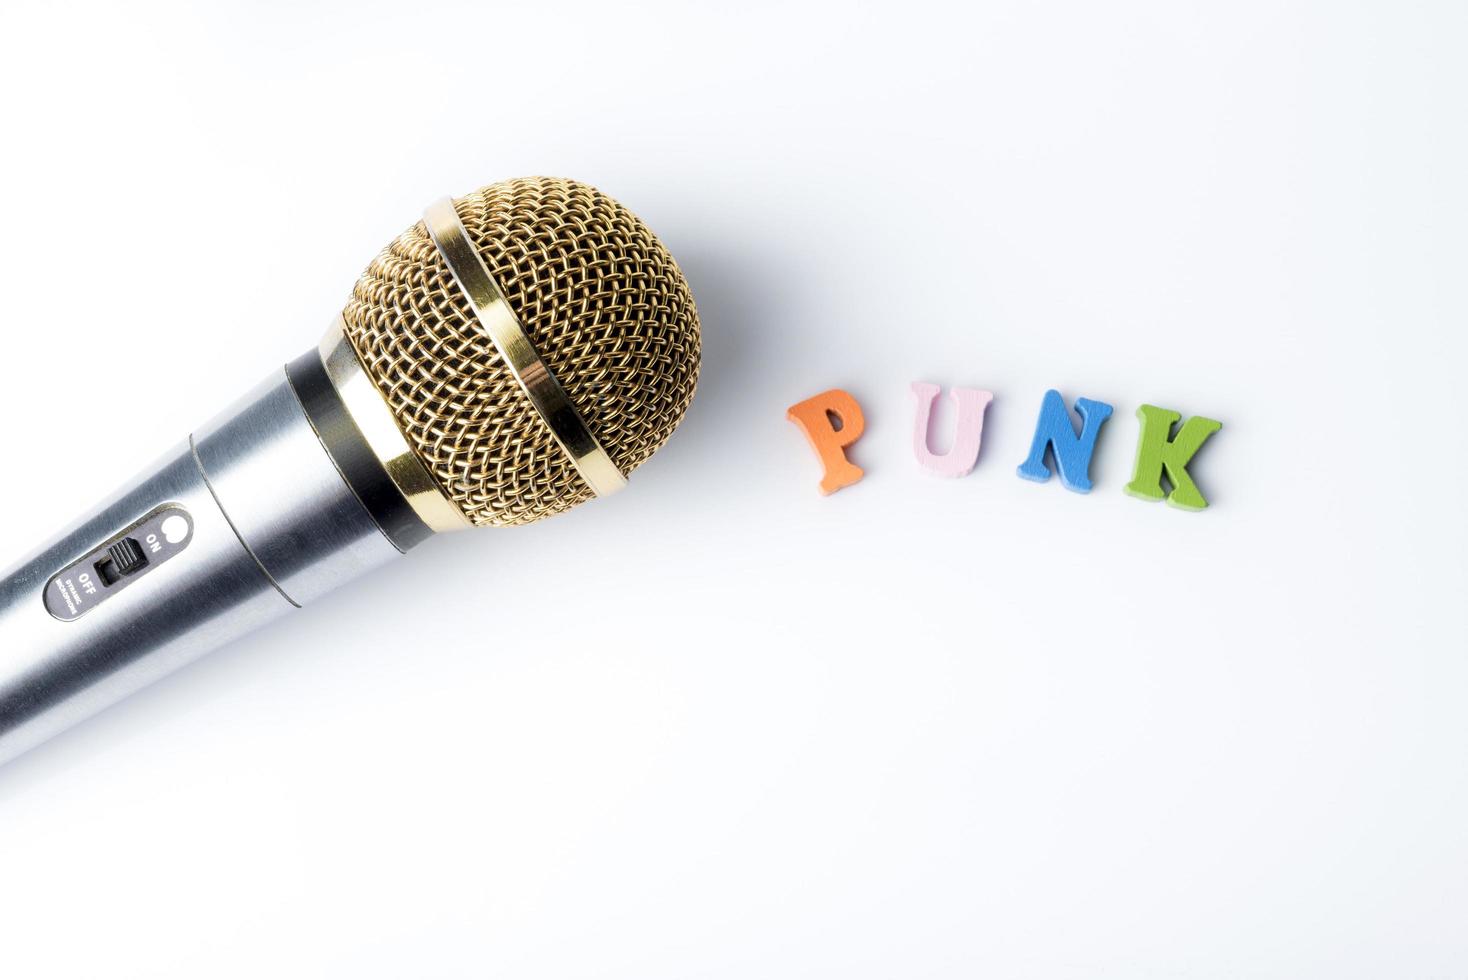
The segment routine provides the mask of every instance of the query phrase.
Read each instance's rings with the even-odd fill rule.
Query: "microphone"
[[[668,250],[630,210],[586,184],[535,176],[495,183],[461,199],[439,201],[372,261],[319,345],[291,361],[98,507],[0,578],[0,764],[211,650],[281,617],[445,531],[528,524],[621,489],[630,474],[667,440],[684,415],[696,387],[701,347],[698,315],[688,285]]]

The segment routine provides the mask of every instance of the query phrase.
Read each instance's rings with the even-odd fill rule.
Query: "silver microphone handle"
[[[0,764],[200,656],[272,621],[397,556],[432,533],[371,479],[360,460],[361,439],[354,426],[342,423],[319,356],[313,350],[270,378],[135,480],[0,579]]]

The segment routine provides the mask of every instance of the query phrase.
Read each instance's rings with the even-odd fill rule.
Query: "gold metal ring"
[[[487,265],[474,248],[450,197],[432,204],[423,216],[426,228],[456,282],[467,297],[483,333],[490,339],[556,440],[584,480],[597,496],[605,496],[625,487],[627,480],[581,417],[565,392],[535,349],[518,318],[499,289]]]
[[[329,378],[339,395],[348,415],[392,481],[421,520],[433,531],[440,532],[464,529],[473,526],[461,510],[448,498],[408,444],[386,401],[365,369],[345,333],[343,322],[339,314],[317,348]]]

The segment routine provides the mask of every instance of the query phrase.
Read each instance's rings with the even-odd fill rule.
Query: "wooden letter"
[[[1078,435],[1064,401],[1058,390],[1051,389],[1045,393],[1029,456],[1018,468],[1018,476],[1038,482],[1047,482],[1051,473],[1044,460],[1047,448],[1052,454],[1062,485],[1075,492],[1086,493],[1092,489],[1089,467],[1101,426],[1112,413],[1112,405],[1084,398],[1076,399],[1076,409],[1082,421],[1081,431]]]
[[[1173,490],[1165,496],[1169,504],[1187,510],[1201,510],[1209,505],[1188,473],[1186,466],[1208,438],[1223,426],[1220,422],[1200,416],[1191,417],[1171,436],[1172,427],[1182,418],[1179,413],[1145,404],[1136,411],[1141,423],[1134,474],[1125,489],[1128,494],[1144,499],[1159,500],[1164,498],[1161,481],[1164,468]]]
[[[992,393],[969,388],[953,387],[950,394],[957,411],[954,440],[948,454],[936,455],[930,450],[928,442],[932,406],[940,390],[939,385],[923,382],[913,382],[910,387],[916,399],[916,413],[913,440],[914,453],[920,465],[936,475],[955,478],[964,476],[974,468],[979,453],[985,412],[993,397]]]
[[[829,494],[860,481],[864,471],[847,460],[843,449],[853,444],[864,432],[864,417],[860,406],[851,395],[841,389],[832,389],[790,407],[786,416],[799,427],[820,459],[824,471],[820,486],[822,494]]]

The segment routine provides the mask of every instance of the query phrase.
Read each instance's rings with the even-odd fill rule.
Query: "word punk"
[[[1178,508],[1197,511],[1209,505],[1189,474],[1186,466],[1222,422],[1194,415],[1174,430],[1181,419],[1179,412],[1144,404],[1136,412],[1141,424],[1133,476],[1124,489],[1128,494],[1152,501],[1165,499]],[[1046,391],[1028,456],[1017,468],[1020,478],[1046,483],[1053,472],[1047,462],[1047,451],[1062,485],[1073,492],[1088,493],[1092,488],[1089,470],[1099,432],[1114,410],[1110,404],[1085,398],[1075,400],[1079,431],[1060,392]],[[864,470],[849,461],[844,451],[864,433],[865,419],[859,403],[844,390],[832,389],[789,407],[786,417],[801,429],[824,467],[819,489],[826,495],[860,481]],[[985,413],[994,396],[988,391],[956,387],[949,392],[957,414],[953,444],[946,454],[931,452],[928,436],[933,405],[941,390],[937,384],[912,382],[916,405],[912,444],[918,464],[935,475],[958,478],[974,469],[980,449]],[[1164,472],[1170,489],[1163,491]]]

